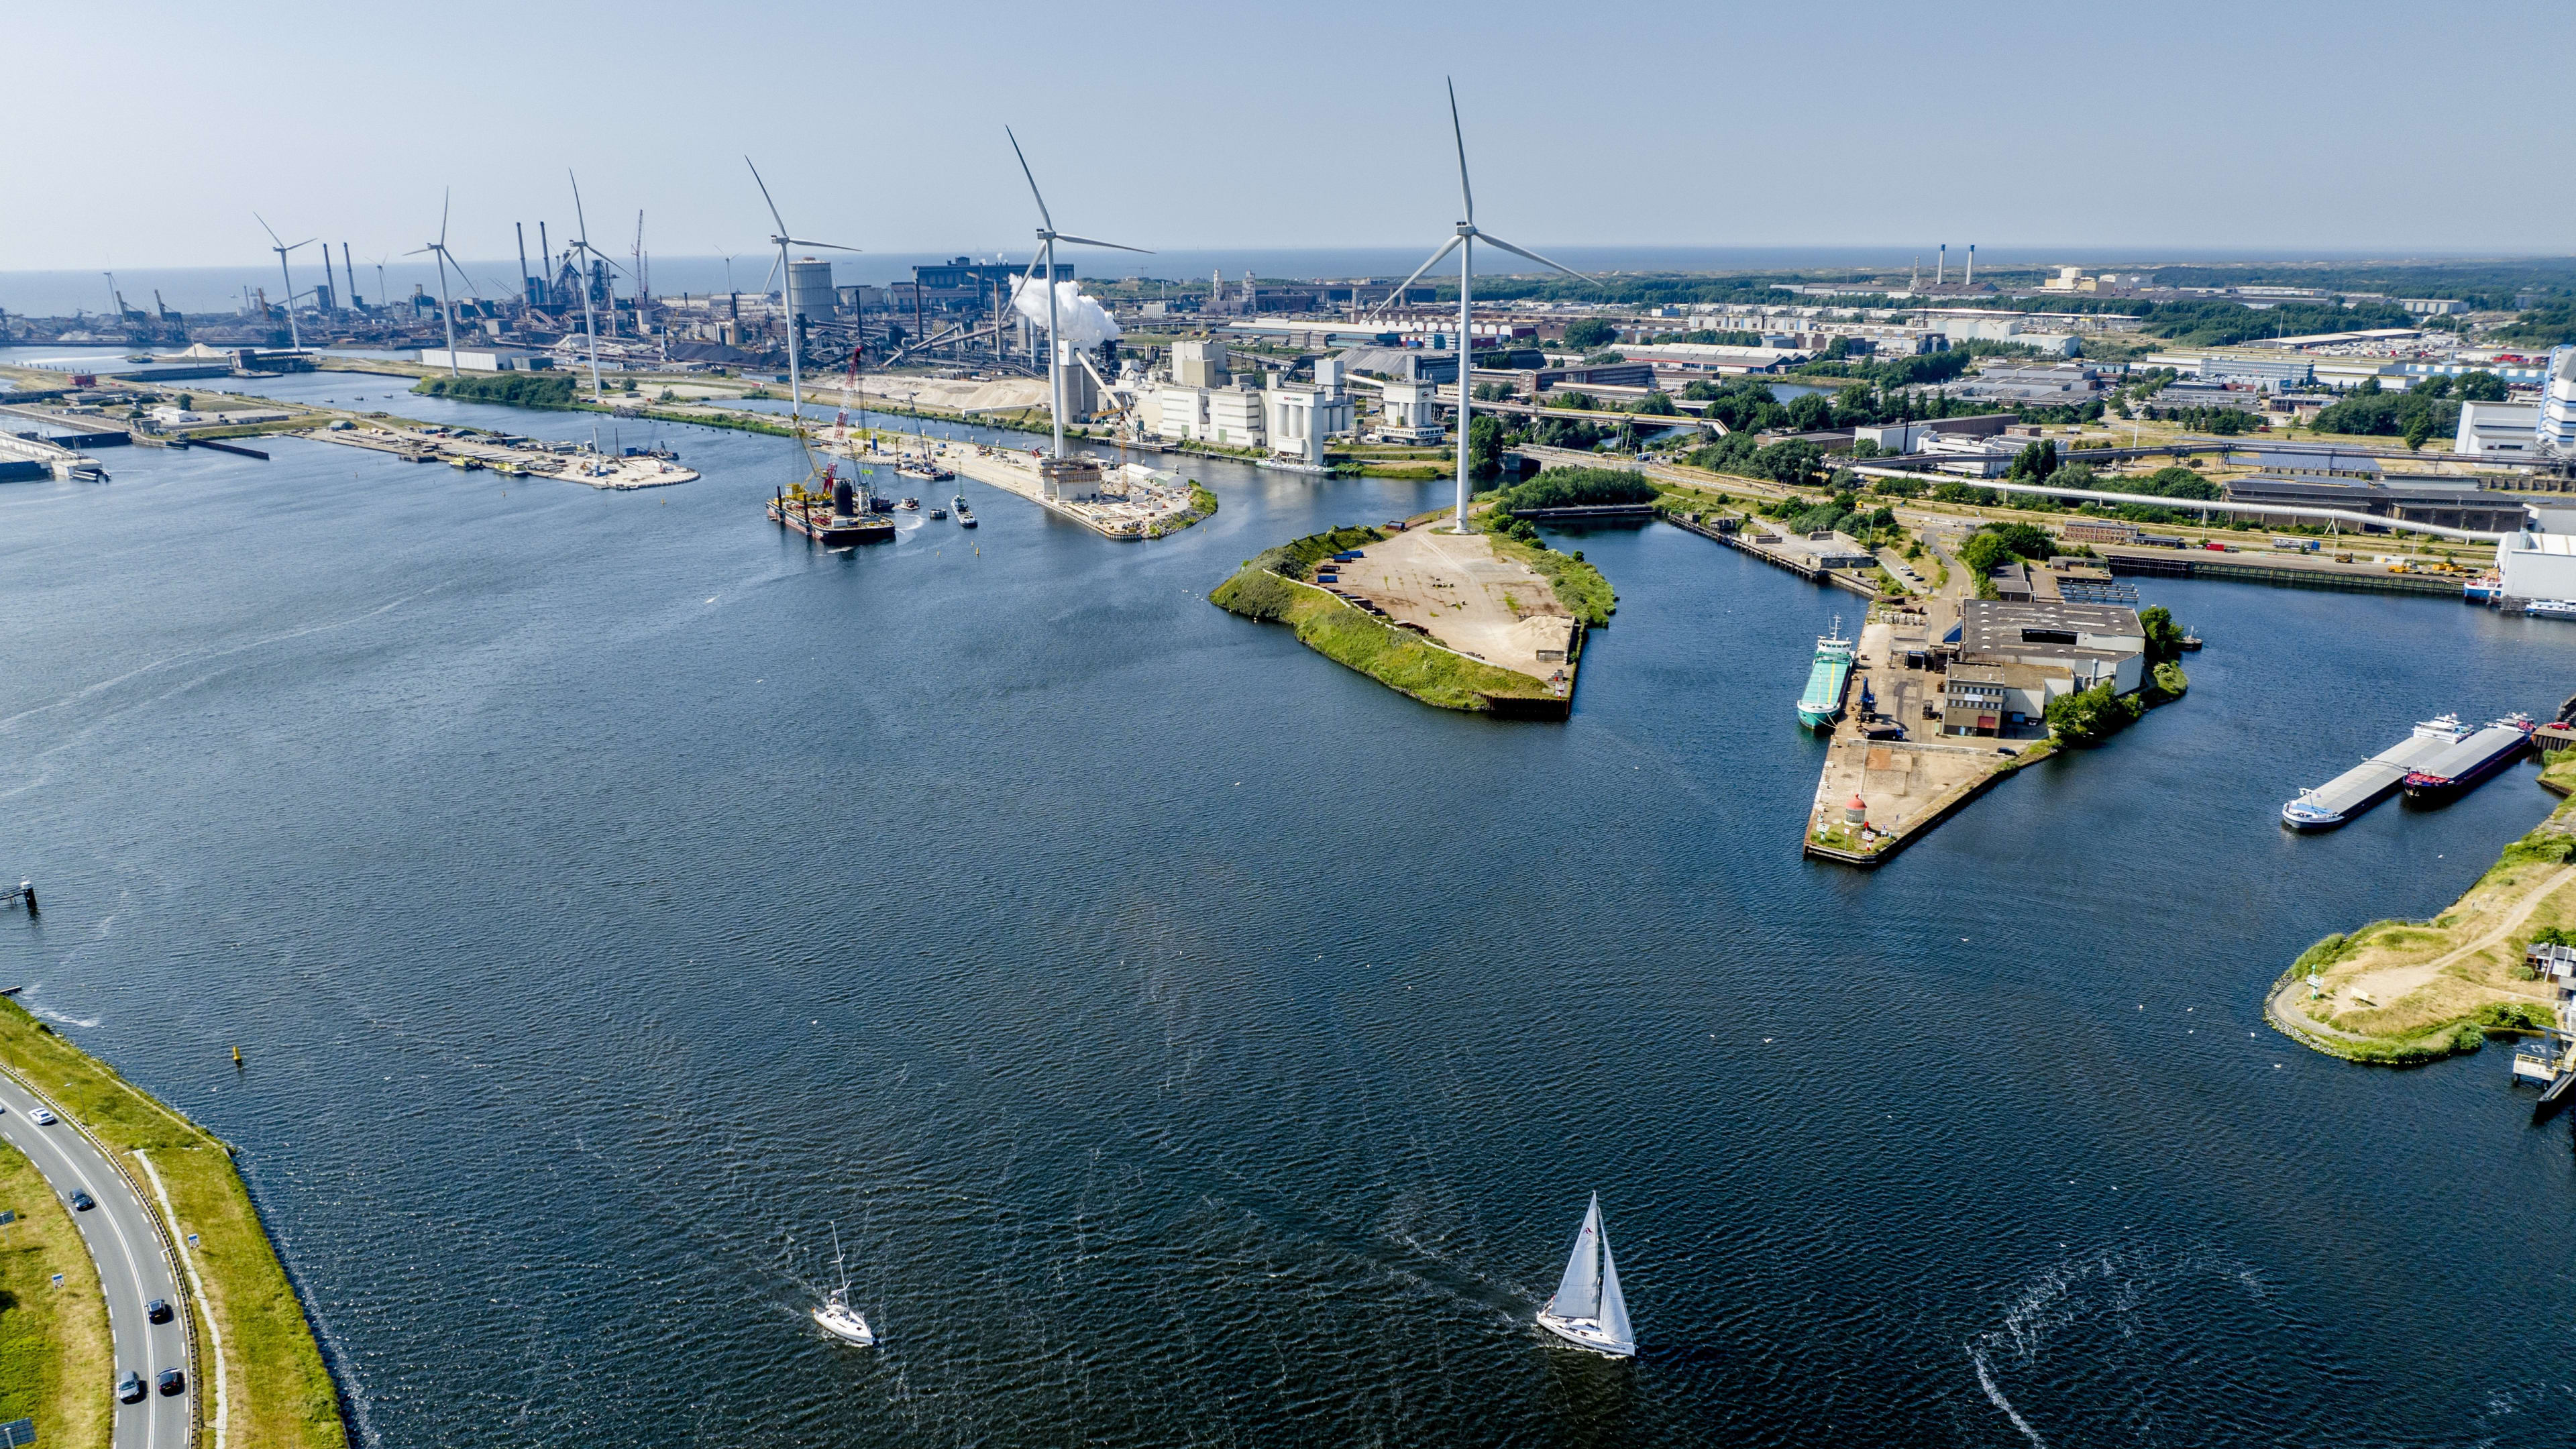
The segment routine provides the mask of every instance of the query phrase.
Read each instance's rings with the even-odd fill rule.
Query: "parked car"
[[[146,1395],[146,1386],[138,1373],[129,1370],[117,1384],[116,1393],[119,1401],[126,1403],[134,1403],[142,1401]]]
[[[177,1368],[170,1368],[162,1371],[158,1377],[158,1391],[165,1396],[175,1396],[185,1391],[185,1381],[183,1372]]]
[[[70,1204],[76,1212],[92,1210],[96,1205],[95,1200],[85,1190],[75,1189],[70,1196]]]

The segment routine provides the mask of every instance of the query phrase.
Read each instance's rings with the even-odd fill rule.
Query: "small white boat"
[[[1557,1292],[1537,1316],[1538,1325],[1570,1344],[1615,1357],[1634,1357],[1636,1347],[1613,1257],[1604,1232],[1596,1193],[1579,1228]]]
[[[2532,600],[2526,606],[2524,613],[2529,617],[2576,618],[2576,601],[2556,600]]]
[[[824,1304],[811,1311],[812,1319],[828,1333],[837,1339],[855,1346],[872,1347],[879,1341],[863,1314],[848,1304],[848,1284],[846,1268],[834,1227],[835,1265],[840,1271],[841,1283],[830,1292]]]

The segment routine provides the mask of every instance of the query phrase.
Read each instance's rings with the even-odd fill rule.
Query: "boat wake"
[[[2236,1315],[2210,1305],[2201,1294],[2216,1286],[2236,1309],[2266,1299],[2266,1287],[2253,1270],[2213,1255],[2192,1253],[2163,1256],[2113,1250],[2045,1270],[2005,1309],[2001,1326],[1971,1336],[1963,1346],[1981,1393],[2035,1449],[2048,1449],[2050,1441],[2033,1419],[2048,1416],[2015,1403],[2006,1388],[2016,1377],[2032,1372],[2053,1347],[2073,1367],[2046,1373],[2051,1396],[2085,1404],[2145,1427],[2182,1406],[2168,1404],[2154,1365],[2176,1361],[2166,1350],[2245,1326],[2223,1321]],[[2100,1373],[2122,1381],[2119,1388],[2079,1383]]]

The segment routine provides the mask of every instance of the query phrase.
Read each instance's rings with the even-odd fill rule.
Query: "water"
[[[2387,805],[2331,837],[2288,837],[2276,807],[2440,710],[2553,709],[2576,675],[2576,630],[2432,601],[2173,582],[2148,587],[2209,638],[2190,695],[2097,753],[2025,771],[1874,876],[1802,863],[1796,842],[1819,760],[1790,712],[1815,634],[1852,602],[1667,527],[1573,536],[1623,592],[1565,725],[1505,725],[1421,708],[1200,597],[1241,559],[1289,534],[1427,507],[1444,486],[1200,468],[1224,509],[1175,540],[1115,545],[971,482],[979,533],[925,525],[892,547],[824,553],[761,522],[755,502],[797,470],[782,439],[671,428],[701,483],[620,496],[279,439],[273,461],[132,449],[109,484],[0,487],[0,757],[12,869],[40,882],[42,919],[0,915],[0,969],[32,1007],[230,1139],[326,1343],[365,1443],[577,1443],[2460,1444],[2576,1438],[2558,1324],[2570,1310],[2568,1127],[2531,1128],[2497,1051],[2401,1074],[2317,1058],[2262,1027],[2261,990],[2314,937],[2375,917],[2435,912],[2549,807],[2524,768],[2435,813]],[[1600,1189],[1644,1353],[1625,1367],[1543,1348],[1531,1328],[1590,1190]],[[882,1349],[850,1353],[809,1327],[836,1222]],[[398,412],[585,436],[592,420],[401,397]]]

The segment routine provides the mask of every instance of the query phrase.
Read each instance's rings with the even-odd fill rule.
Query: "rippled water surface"
[[[233,1141],[370,1444],[2401,1444],[2576,1440],[2567,1372],[2569,1129],[2531,1127],[2498,1050],[2401,1075],[2312,1057],[2262,1028],[2260,991],[2309,940],[2365,919],[2436,912],[2549,806],[2524,767],[2437,813],[2387,805],[2333,837],[2285,836],[2276,807],[2438,711],[2551,710],[2576,684],[2576,630],[2429,601],[2170,582],[2149,589],[2210,638],[2189,696],[2100,752],[2028,771],[1873,877],[1801,863],[1796,839],[1820,758],[1792,719],[1813,636],[1853,603],[1666,527],[1573,536],[1623,592],[1617,625],[1594,638],[1571,723],[1510,726],[1424,709],[1202,600],[1238,561],[1281,537],[1427,506],[1440,487],[1202,467],[1224,510],[1176,540],[1114,545],[970,483],[981,531],[924,523],[895,546],[831,554],[767,526],[755,504],[796,472],[778,439],[667,429],[703,482],[618,496],[283,439],[272,461],[125,450],[109,486],[0,486],[0,772],[8,869],[40,880],[44,917],[0,916],[0,968],[35,1008]],[[1597,1188],[1644,1349],[1626,1366],[1545,1348],[1530,1323]],[[881,1349],[839,1350],[807,1324],[836,1223]],[[586,437],[590,421],[398,397],[401,412]],[[347,400],[361,380],[278,383]]]

